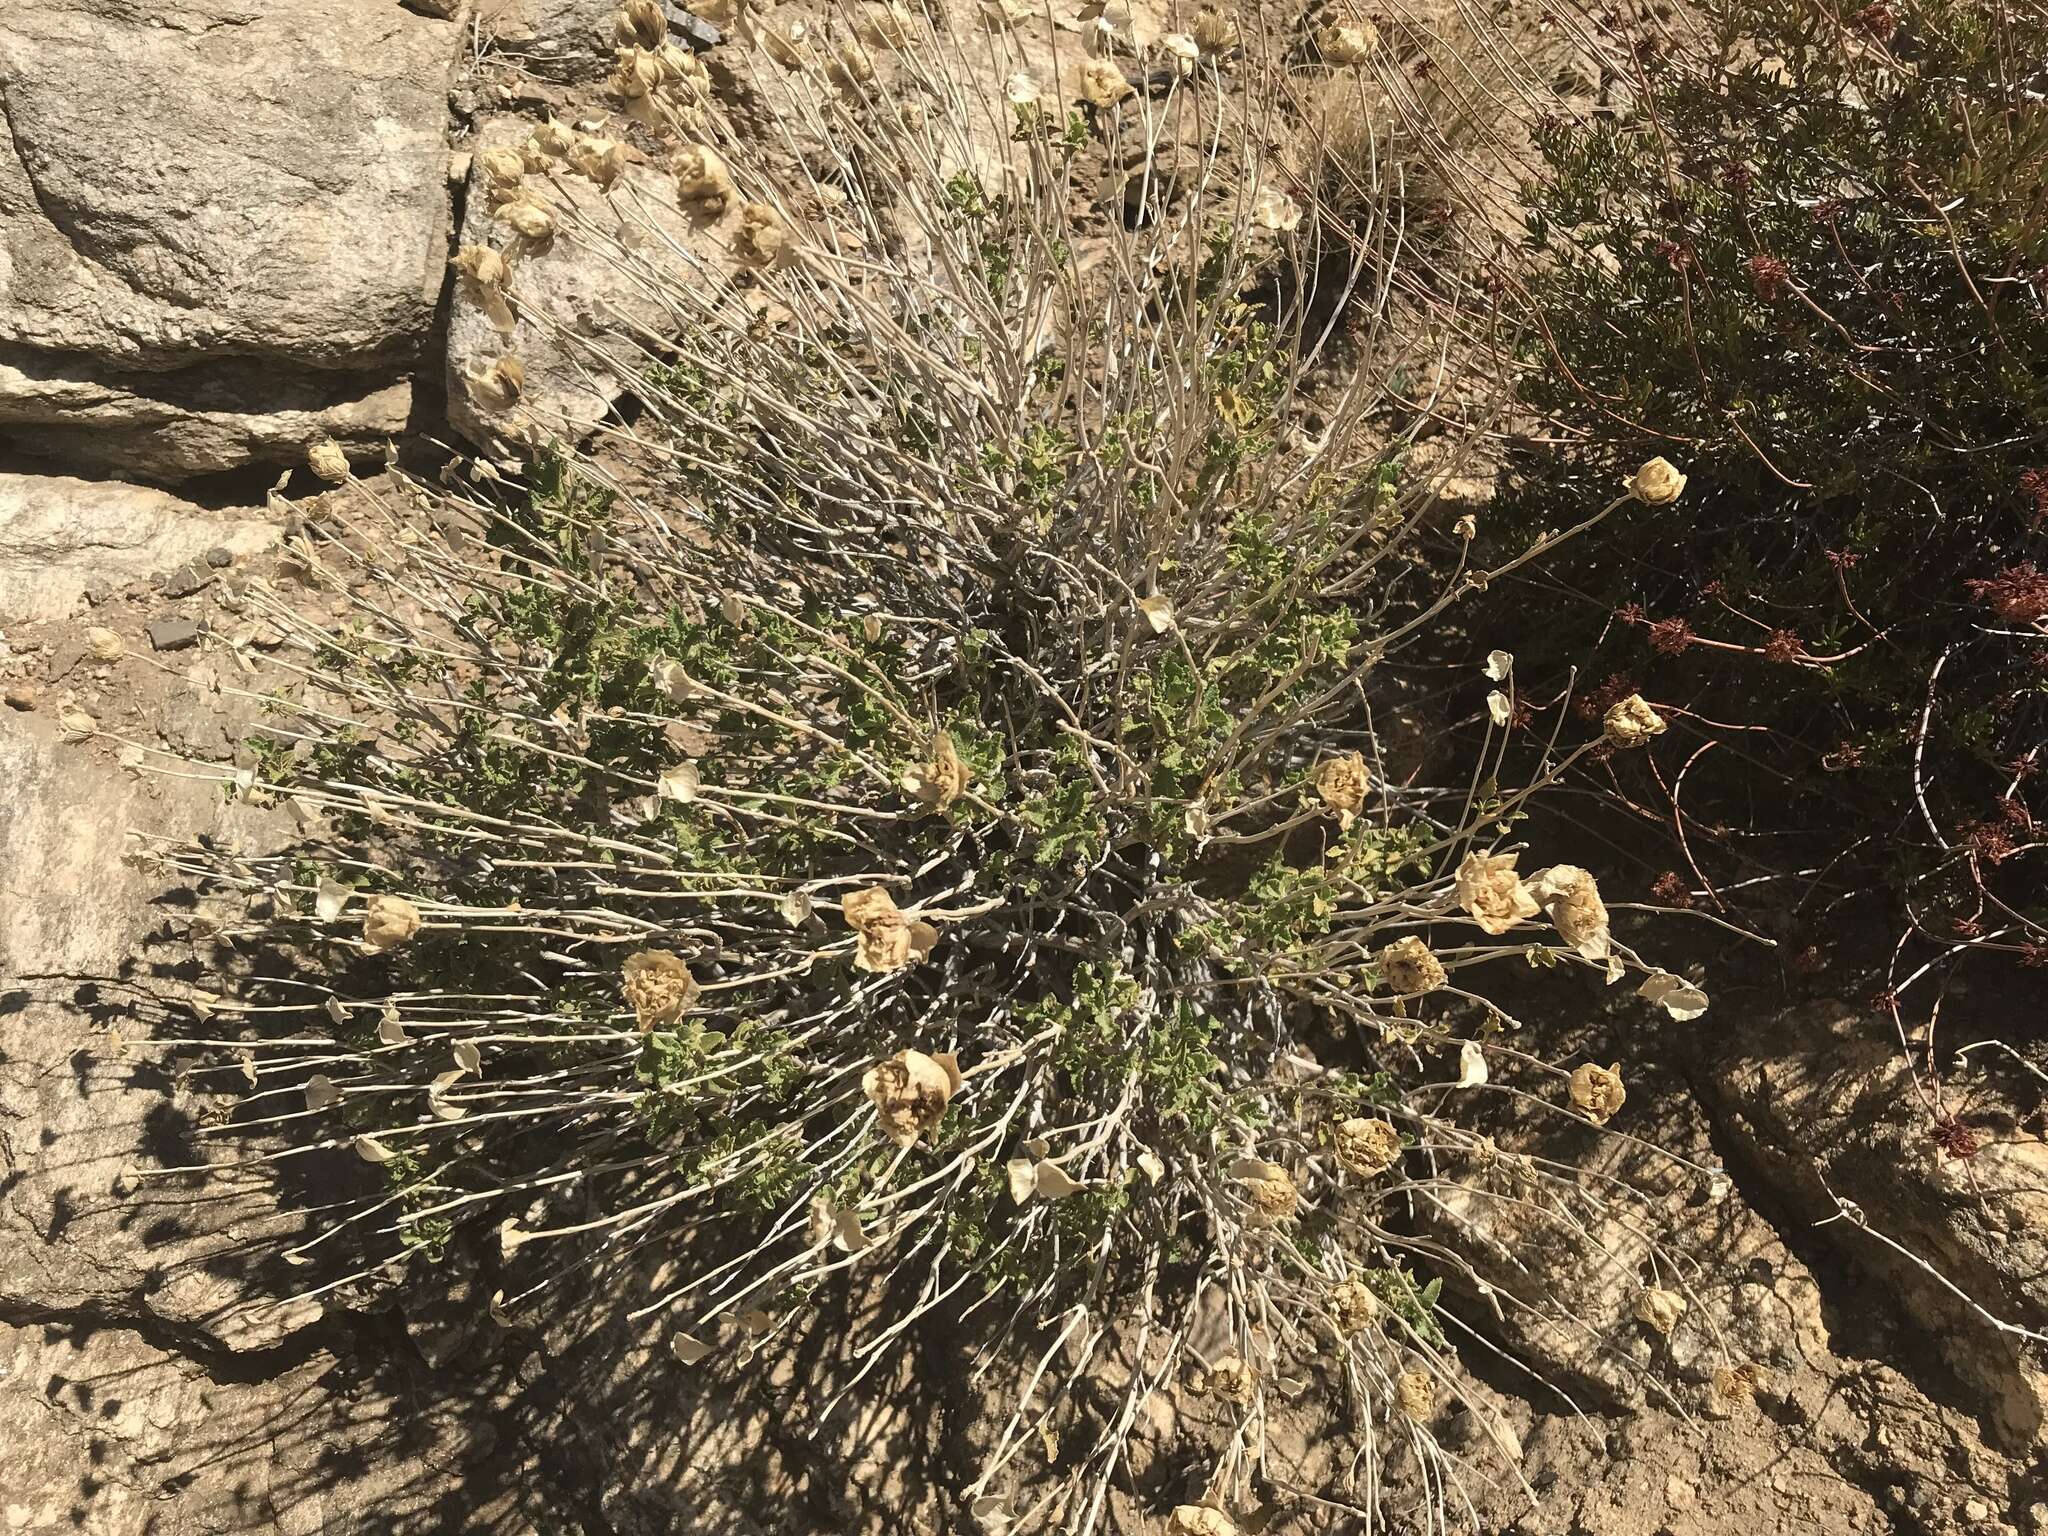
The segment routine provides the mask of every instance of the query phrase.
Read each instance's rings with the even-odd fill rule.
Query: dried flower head
[[[857,934],[855,968],[880,974],[897,970],[924,958],[936,944],[937,932],[929,923],[905,918],[886,889],[878,886],[849,894],[842,902],[842,917]]]
[[[1584,959],[1605,960],[1612,952],[1608,913],[1592,875],[1580,867],[1562,864],[1537,872],[1531,879],[1527,888],[1557,928],[1561,937]]]
[[[1640,747],[1667,729],[1666,723],[1639,694],[1632,694],[1608,708],[1604,716],[1603,738],[1611,745],[1625,749]]]
[[[708,146],[692,144],[679,149],[671,163],[671,170],[676,181],[678,202],[688,210],[713,218],[722,214],[734,190],[732,178],[723,160]]]
[[[467,377],[467,387],[472,398],[485,409],[495,411],[508,410],[520,400],[524,393],[525,377],[523,365],[517,357],[508,355],[498,359],[487,368],[471,370]]]
[[[954,1054],[904,1050],[868,1069],[862,1079],[862,1090],[875,1107],[879,1124],[890,1141],[901,1148],[911,1146],[921,1134],[935,1128],[963,1081]]]
[[[530,199],[520,198],[500,204],[493,214],[499,221],[504,223],[523,239],[538,244],[551,240],[555,233],[556,226],[553,214],[546,208]]]
[[[458,277],[458,286],[464,300],[483,310],[494,327],[502,333],[509,334],[516,329],[517,321],[507,299],[511,278],[511,267],[501,254],[486,246],[463,246],[450,262]]]
[[[1734,1366],[1720,1366],[1713,1371],[1712,1386],[1715,1395],[1723,1404],[1732,1407],[1752,1402],[1761,1379],[1760,1369],[1754,1363],[1742,1362]]]
[[[1348,828],[1363,808],[1370,786],[1370,780],[1363,754],[1355,751],[1340,756],[1325,759],[1317,766],[1310,783],[1324,806],[1336,813],[1341,828]]]
[[[652,949],[629,954],[622,967],[622,990],[635,1015],[638,1028],[643,1033],[677,1023],[699,993],[698,985],[680,956],[666,950]]]
[[[1362,1281],[1354,1278],[1344,1281],[1332,1290],[1330,1305],[1339,1331],[1347,1336],[1360,1332],[1376,1323],[1379,1310],[1378,1300],[1374,1292]]]
[[[548,160],[563,159],[576,139],[575,130],[552,117],[532,129],[527,142],[528,149]]]
[[[1434,1379],[1426,1370],[1416,1369],[1401,1373],[1395,1384],[1395,1401],[1402,1414],[1410,1420],[1418,1423],[1426,1421],[1434,1411],[1435,1389]]]
[[[1159,48],[1169,64],[1181,78],[1191,78],[1198,67],[1200,56],[1200,47],[1191,35],[1183,33],[1165,33],[1158,38]]]
[[[1206,1389],[1226,1401],[1239,1404],[1249,1403],[1257,1390],[1258,1374],[1250,1363],[1233,1354],[1224,1356],[1209,1367],[1206,1376]]]
[[[363,925],[363,943],[366,950],[374,953],[388,951],[411,940],[423,924],[421,914],[416,905],[400,897],[384,894],[370,896],[366,904]]]
[[[1664,505],[1676,501],[1685,488],[1688,478],[1667,460],[1659,456],[1644,462],[1626,484],[1629,493],[1638,501],[1646,505]]]
[[[526,158],[516,147],[500,146],[483,149],[475,158],[475,166],[483,181],[492,202],[505,201],[517,196],[524,176],[529,168]]]
[[[1190,27],[1191,34],[1200,49],[1207,54],[1226,54],[1240,46],[1239,27],[1233,15],[1215,6],[1203,6],[1196,11]]]
[[[1350,1117],[1339,1123],[1333,1131],[1338,1161],[1348,1171],[1362,1178],[1375,1178],[1392,1168],[1401,1157],[1402,1143],[1398,1131],[1386,1121],[1370,1117]]]
[[[763,203],[747,203],[742,210],[739,227],[733,237],[733,253],[743,264],[758,268],[772,268],[785,264],[794,254],[794,240],[787,226],[774,208]]]
[[[1359,21],[1352,24],[1330,24],[1318,28],[1312,36],[1318,54],[1323,61],[1338,68],[1361,66],[1369,62],[1378,49],[1379,35],[1376,27],[1369,21]]]
[[[1539,914],[1541,907],[1515,872],[1518,854],[1491,855],[1468,853],[1456,873],[1456,901],[1486,934],[1498,935]]]
[[[605,85],[607,90],[630,106],[648,97],[662,84],[666,72],[659,58],[651,50],[635,46],[619,49],[615,55],[615,66]]]
[[[604,190],[609,190],[625,173],[628,162],[626,146],[620,141],[597,136],[579,135],[573,143],[567,158],[572,166]]]
[[[1781,298],[1789,285],[1790,271],[1788,264],[1781,258],[1769,253],[1760,252],[1752,256],[1745,265],[1753,290],[1761,300],[1771,302]]]
[[[1241,1536],[1239,1528],[1224,1511],[1206,1504],[1176,1506],[1169,1519],[1167,1536]]]
[[[1299,228],[1303,214],[1301,206],[1291,195],[1277,187],[1267,186],[1258,189],[1253,198],[1251,208],[1252,220],[1262,228],[1279,233],[1286,233]]]
[[[1227,1171],[1230,1178],[1241,1185],[1251,1206],[1249,1221],[1255,1227],[1272,1227],[1290,1219],[1299,1212],[1300,1192],[1292,1176],[1284,1166],[1256,1158],[1240,1157],[1230,1163]]]
[[[310,444],[307,451],[307,463],[312,472],[323,481],[334,484],[344,483],[349,477],[350,467],[347,455],[331,437],[323,437]]]
[[[1636,1319],[1665,1337],[1671,1334],[1688,1306],[1685,1298],[1676,1292],[1656,1287],[1646,1287],[1637,1297],[1634,1308]]]
[[[966,791],[972,780],[972,771],[960,757],[952,735],[942,731],[934,739],[932,757],[929,761],[906,768],[901,777],[901,787],[927,809],[943,811],[948,808]]]
[[[1080,88],[1083,99],[1092,106],[1104,109],[1111,108],[1136,95],[1135,90],[1120,66],[1105,58],[1090,58],[1083,63],[1080,72]]]
[[[1623,1105],[1626,1097],[1619,1064],[1606,1068],[1584,1063],[1570,1074],[1568,1092],[1571,1104],[1596,1125],[1605,1125]]]
[[[1377,959],[1381,977],[1394,993],[1404,996],[1419,995],[1434,991],[1446,982],[1446,970],[1420,936],[1407,935],[1382,948]]]
[[[615,41],[620,46],[656,49],[666,40],[668,33],[667,19],[658,0],[626,0],[615,20]]]
[[[887,3],[870,3],[862,6],[855,23],[855,32],[860,41],[876,48],[895,50],[908,46],[916,24],[916,17],[898,0]]]

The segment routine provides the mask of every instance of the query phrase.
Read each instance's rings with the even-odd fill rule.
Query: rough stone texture
[[[161,490],[112,482],[92,482],[65,477],[0,474],[0,619],[63,619],[83,608],[88,587],[94,580],[129,583],[174,570],[218,545],[240,555],[274,546],[280,535],[278,524],[267,516],[212,513]]]
[[[507,250],[513,273],[511,296],[520,324],[509,339],[458,292],[449,323],[448,405],[451,424],[476,446],[580,438],[601,421],[648,359],[632,328],[663,334],[682,322],[655,282],[692,270],[707,284],[725,269],[721,226],[698,228],[678,211],[673,178],[644,164],[634,164],[609,194],[572,172],[527,178],[536,198],[556,211],[559,232],[546,251]],[[509,412],[484,412],[473,400],[464,380],[510,351],[525,367],[525,397]],[[460,243],[508,248],[509,232],[493,221],[480,172],[474,170]],[[520,143],[532,129],[525,118],[497,116],[479,126],[476,149]]]
[[[1836,1218],[1846,1200],[1850,1215],[1821,1229],[1851,1261],[1886,1277],[1914,1312],[1942,1337],[1944,1356],[2005,1449],[2037,1453],[2048,1445],[2048,1379],[2024,1341],[1991,1327],[1983,1314],[2038,1332],[2048,1331],[2048,1142],[2019,1124],[2011,1108],[2035,1097],[2030,1084],[1991,1053],[1975,1058],[1947,1087],[1953,1104],[1976,1110],[1958,1118],[1979,1145],[1969,1158],[1947,1155],[1932,1136],[1921,1088],[1883,1021],[1842,1003],[1827,1002],[1786,1013],[1721,1061],[1713,1084],[1725,1122],[1783,1200],[1808,1221]],[[1952,1022],[1968,1008],[1955,1000],[1948,1011]]]
[[[539,78],[565,83],[589,81],[608,72],[613,66],[613,22],[619,8],[615,0],[479,0],[477,13],[505,56]]]
[[[15,0],[0,18],[0,427],[22,447],[164,480],[294,454],[322,430],[362,444],[403,424],[408,401],[401,379],[427,334],[442,284],[446,224],[446,109],[460,29],[368,0],[177,0],[145,7],[123,0]]]

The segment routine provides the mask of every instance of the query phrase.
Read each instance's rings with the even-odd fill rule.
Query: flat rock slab
[[[0,620],[60,620],[83,609],[89,584],[130,584],[195,565],[210,576],[217,574],[206,558],[215,549],[240,557],[273,546],[282,537],[280,525],[264,513],[213,513],[157,488],[65,477],[0,474]]]
[[[0,426],[25,450],[71,453],[161,479],[287,455],[331,425],[360,438],[403,425],[410,393],[390,394],[427,337],[442,284],[447,222],[447,102],[463,30],[375,0],[10,0],[0,13]],[[295,417],[280,434],[259,424],[277,413]],[[191,441],[174,440],[189,416]]]

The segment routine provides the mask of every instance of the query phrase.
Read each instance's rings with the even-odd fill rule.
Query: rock
[[[198,621],[181,618],[165,618],[152,621],[145,626],[145,631],[154,650],[161,652],[180,650],[196,644],[204,628]]]
[[[116,0],[14,0],[0,14],[0,65],[11,135],[0,147],[0,427],[22,450],[168,481],[258,461],[292,461],[320,434],[368,448],[405,421],[411,393],[403,381],[433,323],[446,248],[446,103],[463,29],[362,0],[284,0],[256,7],[231,0],[181,0],[165,15]]]
[[[34,620],[61,620],[77,612],[91,587],[111,597],[114,582],[137,582],[170,570],[218,545],[244,557],[276,544],[278,525],[259,513],[211,512],[159,490],[114,482],[92,482],[70,478],[0,474],[0,616]]]
[[[580,438],[601,422],[650,359],[628,327],[662,332],[676,325],[675,311],[648,292],[656,275],[669,282],[696,265],[713,275],[727,266],[720,230],[696,227],[678,211],[673,177],[643,164],[631,164],[609,197],[587,178],[565,170],[540,193],[555,214],[558,233],[545,252],[507,252],[512,271],[510,293],[520,323],[509,339],[458,289],[448,326],[448,408],[451,425],[478,448]],[[510,353],[525,370],[519,402],[508,410],[485,410],[468,381]],[[460,244],[506,248],[506,231],[491,218],[488,198],[474,170]],[[521,143],[532,127],[525,119],[499,116],[480,124],[476,150]],[[692,252],[694,262],[676,256],[674,247]],[[601,241],[585,230],[603,231]]]
[[[18,684],[7,688],[4,696],[7,706],[18,711],[34,711],[38,702],[38,692],[32,685]]]
[[[197,594],[215,579],[216,571],[203,559],[189,562],[175,569],[165,577],[161,589],[166,597],[183,598]]]
[[[232,565],[234,558],[234,552],[224,546],[216,545],[208,549],[203,557],[207,565],[216,569],[225,569]]]
[[[620,5],[616,0],[500,0],[485,19],[502,53],[531,73],[545,79],[565,83],[583,82],[606,74],[613,68],[613,25]]]
[[[1799,1218],[1817,1223],[1848,1259],[1884,1281],[1915,1331],[1945,1337],[1944,1358],[2005,1445],[2016,1450],[2048,1445],[2048,1378],[2028,1359],[2020,1341],[1987,1325],[1982,1313],[2037,1331],[2048,1330],[2048,1143],[2010,1123],[1966,1126],[1976,1146],[1968,1159],[1948,1155],[1937,1140],[1913,1076],[1889,1025],[1842,1003],[1824,1003],[1791,1011],[1743,1035],[1743,1049],[1716,1057],[1712,1082],[1720,1119],[1756,1170]],[[2028,1080],[1987,1053],[1948,1080],[1958,1102],[1992,1106],[2027,1103]],[[1942,1026],[1964,1040],[1997,1035],[1999,1020],[1971,1021],[1967,1001],[1949,999]]]

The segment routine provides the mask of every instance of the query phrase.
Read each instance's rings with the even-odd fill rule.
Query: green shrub
[[[859,174],[851,197],[780,179],[776,153],[708,116],[758,262],[730,283],[644,266],[676,308],[680,341],[644,361],[636,425],[534,460],[517,487],[491,474],[354,491],[346,522],[295,555],[353,614],[324,625],[269,597],[297,668],[241,792],[291,802],[317,829],[274,854],[194,846],[170,855],[219,899],[252,898],[227,943],[297,957],[284,971],[225,964],[258,1126],[300,1134],[277,1158],[348,1146],[387,1178],[294,1257],[479,1263],[508,1324],[549,1303],[560,1276],[608,1244],[660,1245],[670,1278],[620,1310],[662,1316],[682,1360],[709,1369],[780,1334],[851,1271],[918,1279],[890,1338],[974,1302],[1054,1363],[961,1501],[1081,1532],[1096,1525],[1139,1406],[1199,1366],[1234,1419],[1208,1488],[1218,1505],[1249,1508],[1257,1426],[1279,1372],[1311,1371],[1368,1418],[1401,1418],[1409,1503],[1436,1507],[1460,1459],[1427,1426],[1458,1384],[1443,1286],[1471,1286],[1420,1211],[1627,1203],[1626,1189],[1505,1150],[1462,1112],[1490,1102],[1602,1124],[1619,1104],[1619,1080],[1543,1053],[1474,976],[1580,963],[1682,1013],[1705,1004],[1612,935],[1591,876],[1566,864],[1525,883],[1497,851],[1535,789],[1591,750],[1598,733],[1535,764],[1529,786],[1409,784],[1382,761],[1371,704],[1391,650],[1430,632],[1466,579],[1434,579],[1414,546],[1436,503],[1382,423],[1386,398],[1370,375],[1310,385],[1315,346],[1298,313],[1254,303],[1310,236],[1256,197],[1262,76],[1245,61],[1251,129],[1210,75],[1148,110],[1209,143],[1215,179],[1135,230],[1089,207],[1111,152],[1081,119],[1018,103],[1007,150],[960,169],[987,107],[929,45],[887,57],[870,90],[795,93]],[[1145,1342],[1111,1412],[1054,1466],[1029,1473],[1018,1451],[1063,1426],[1064,1389],[1125,1323]],[[1558,1304],[1501,1284],[1487,1310],[1509,1318]],[[1193,1327],[1213,1307],[1227,1343],[1198,1358]],[[1095,115],[1105,139],[1135,132],[1135,108]],[[1655,1249],[1659,1284],[1684,1286],[1686,1262]],[[1464,1201],[1434,1198],[1478,1169]],[[587,237],[567,208],[555,239]]]
[[[2048,54],[2048,23],[2039,7],[1981,3],[1873,4],[1846,17],[1803,2],[1712,0],[1697,31],[1636,44],[1647,92],[1633,109],[1540,128],[1546,175],[1528,192],[1536,328],[1523,392],[1553,429],[1520,463],[1496,526],[1510,542],[1565,516],[1648,453],[1668,455],[1692,476],[1673,512],[1637,512],[1545,569],[1561,656],[1590,666],[1587,708],[1638,689],[1679,720],[1663,751],[1665,784],[1709,740],[1727,749],[1701,758],[1681,808],[1723,882],[1794,870],[1837,887],[1890,880],[1925,937],[2048,958],[2040,899],[2043,741],[2048,741],[2048,151],[2041,59]]]

